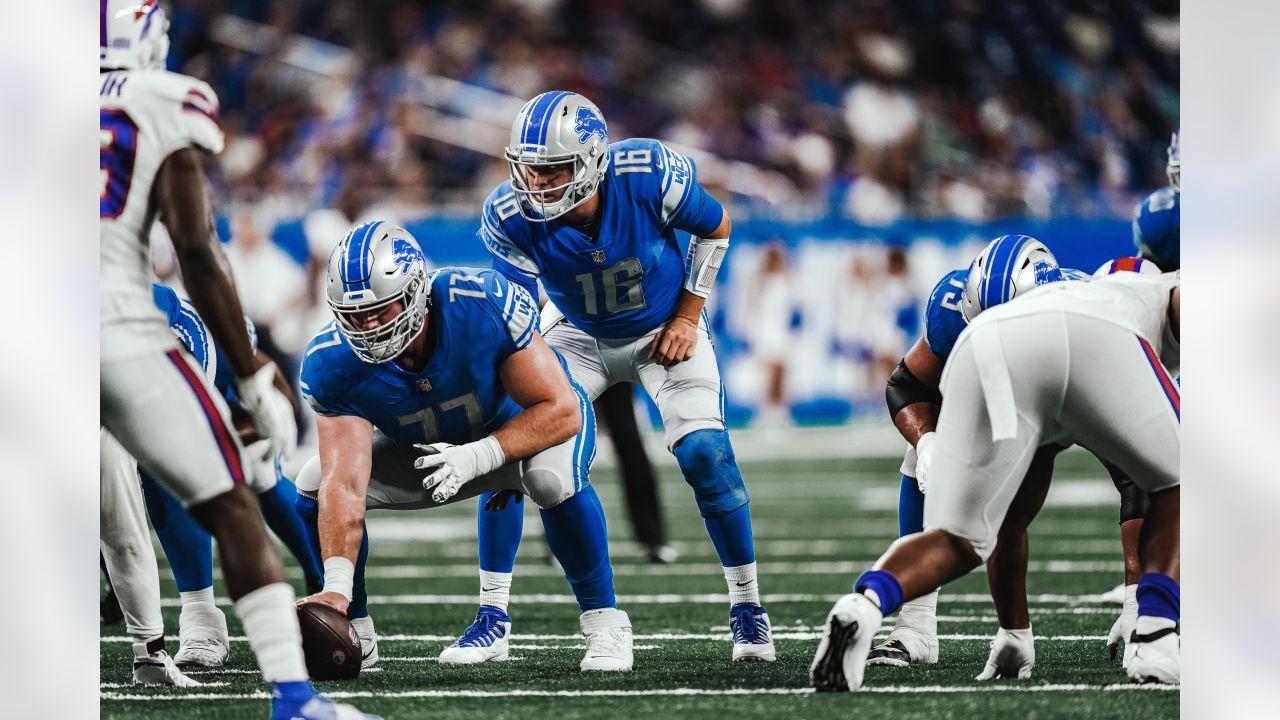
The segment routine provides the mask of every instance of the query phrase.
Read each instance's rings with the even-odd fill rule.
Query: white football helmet
[[[1093,277],[1098,278],[1118,272],[1133,272],[1144,275],[1158,275],[1162,272],[1155,264],[1140,257],[1123,257],[1106,262],[1093,273]]]
[[[966,322],[971,322],[982,311],[1008,301],[1043,284],[1063,279],[1063,273],[1056,259],[1044,244],[1032,237],[1023,235],[1005,235],[993,240],[971,264],[960,303],[962,313]]]
[[[338,328],[359,358],[370,363],[381,363],[395,358],[424,329],[430,291],[425,257],[417,241],[405,229],[387,222],[375,221],[353,228],[333,251],[327,265],[327,301],[336,318]],[[404,309],[394,317],[372,328],[364,328],[358,321],[359,317],[397,302],[401,303]]]
[[[1173,133],[1171,142],[1167,150],[1167,154],[1168,158],[1166,171],[1171,185],[1176,192],[1180,194],[1180,130]]]
[[[116,69],[127,70],[163,69],[169,48],[168,30],[169,22],[163,9],[156,0],[101,0],[100,21],[100,70]]]
[[[529,101],[516,116],[505,152],[509,164],[513,187],[521,214],[531,222],[545,222],[558,218],[584,202],[594,194],[608,166],[608,132],[603,116],[594,104],[583,96],[565,91],[552,91],[541,94]],[[572,163],[572,174],[567,182],[557,186],[538,190],[530,187],[525,168]]]

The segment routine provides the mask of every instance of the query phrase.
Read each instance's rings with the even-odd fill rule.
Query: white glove
[[[1034,640],[1031,628],[1016,630],[1000,628],[991,644],[991,650],[985,668],[975,679],[981,681],[996,679],[1027,679],[1031,677],[1035,659]]]
[[[276,368],[273,363],[267,363],[250,376],[237,379],[235,383],[237,394],[243,407],[252,418],[259,437],[268,441],[263,458],[267,459],[290,452],[297,447],[297,429],[292,406],[287,399],[273,384]]]
[[[920,436],[915,447],[917,456],[915,472],[915,477],[918,488],[922,494],[927,493],[928,475],[931,462],[933,445],[936,438],[936,433],[931,431]]]
[[[415,460],[414,467],[419,470],[437,468],[422,480],[424,490],[433,491],[432,498],[436,503],[443,503],[456,494],[465,483],[500,468],[505,462],[505,455],[498,441],[491,435],[482,440],[457,446],[446,443],[436,443],[429,445],[414,445],[420,450],[429,453]]]
[[[1125,598],[1121,613],[1113,625],[1109,633],[1106,646],[1109,659],[1114,660],[1120,642],[1124,642],[1124,649],[1122,657],[1122,667],[1127,669],[1130,661],[1136,649],[1128,641],[1134,630],[1137,621],[1138,609],[1136,597],[1137,585],[1126,585],[1124,589],[1125,593]]]

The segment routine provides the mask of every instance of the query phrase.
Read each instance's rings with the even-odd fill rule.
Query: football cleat
[[[197,681],[184,675],[175,664],[173,659],[163,649],[153,653],[147,653],[145,643],[134,644],[135,656],[133,666],[133,683],[135,687],[152,686],[196,687],[202,685]]]
[[[882,615],[878,607],[867,597],[858,592],[840,597],[829,614],[810,671],[811,683],[818,692],[855,691],[861,687],[871,643],[882,622]]]
[[[378,647],[378,638],[371,616],[351,619],[351,624],[360,640],[362,648],[362,656],[361,669],[368,669],[375,666],[379,660]]]
[[[179,635],[180,647],[173,660],[181,667],[197,667],[219,668],[224,666],[229,656],[229,637],[225,615],[219,608],[200,604],[190,604],[183,607],[179,621]]]
[[[1133,682],[1144,683],[1180,684],[1180,654],[1179,637],[1174,625],[1145,634],[1140,634],[1136,629],[1129,639],[1129,646],[1134,648],[1134,654],[1126,669],[1128,676]],[[1144,618],[1139,618],[1140,625]]]
[[[658,545],[645,545],[645,554],[648,562],[655,564],[672,564],[680,557],[680,553],[670,545],[658,544]]]
[[[312,696],[302,703],[290,702],[273,696],[271,720],[383,720],[380,716],[368,715],[349,705],[334,703],[317,694]]]
[[[884,642],[873,648],[868,657],[867,665],[905,667],[914,664],[937,664],[939,655],[936,612],[939,591],[935,590],[929,594],[903,604],[896,625]]]
[[[474,664],[494,660],[506,660],[509,655],[509,638],[512,624],[511,619],[505,612],[495,607],[486,605],[479,608],[475,620],[456,641],[441,652],[438,659],[440,663],[457,664]]]
[[[612,608],[605,608],[583,612],[580,619],[582,632],[586,640],[586,653],[580,664],[581,672],[606,671],[631,671],[634,665],[632,628],[626,612]]]
[[[769,616],[762,606],[752,603],[739,603],[732,606],[729,613],[733,642],[732,661],[756,661],[771,662],[776,660],[776,651],[772,640]]]

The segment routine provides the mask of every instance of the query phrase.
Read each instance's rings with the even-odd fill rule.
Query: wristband
[[[324,560],[324,586],[322,592],[333,592],[341,595],[349,601],[352,600],[353,590],[354,564],[344,556],[334,556]]]

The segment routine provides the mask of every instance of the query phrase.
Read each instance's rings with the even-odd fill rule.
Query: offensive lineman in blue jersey
[[[409,232],[388,223],[374,222],[354,228],[334,250],[328,265],[328,302],[336,317],[308,345],[301,372],[302,390],[318,416],[319,456],[307,462],[297,477],[301,508],[315,524],[324,564],[324,591],[310,597],[356,617],[368,617],[362,577],[367,545],[363,524],[366,509],[419,509],[504,490],[527,494],[539,505],[547,539],[578,600],[587,650],[580,669],[626,671],[633,666],[632,635],[628,615],[616,608],[603,511],[587,476],[594,453],[595,428],[591,405],[537,330],[538,310],[528,292],[491,269],[443,268],[427,274],[422,250]],[[475,623],[485,628],[479,640],[506,653],[511,624],[482,608]]]
[[[639,382],[656,402],[664,421],[666,442],[691,488],[724,571],[729,594],[734,660],[776,660],[768,616],[761,605],[747,493],[724,425],[722,385],[703,309],[728,246],[731,224],[727,211],[698,184],[694,163],[652,139],[628,139],[611,145],[600,109],[581,95],[558,90],[535,97],[516,115],[506,153],[512,175],[485,200],[479,236],[493,257],[494,268],[535,294],[539,279],[561,317],[543,319],[547,343],[564,356],[572,375],[592,400],[616,382]],[[506,569],[507,588],[520,533],[513,512],[503,531],[501,518],[482,517],[481,530],[507,539],[506,552],[494,552],[487,560]],[[688,254],[680,252],[676,231],[691,233]],[[465,647],[470,630],[457,643]]]
[[[1171,185],[1151,193],[1135,210],[1132,226],[1134,243],[1141,256],[1154,262],[1165,272],[1180,269],[1180,159],[1179,132],[1174,132],[1168,151],[1168,160],[1166,171]]]
[[[144,472],[140,473],[148,513],[172,569],[181,599],[180,648],[174,659],[179,666],[221,667],[227,659],[230,647],[224,613],[215,605],[212,587],[212,537],[196,523],[177,500]],[[278,458],[262,457],[265,447],[249,428],[240,430],[246,449],[248,483],[255,492],[268,526],[287,546],[302,568],[308,593],[317,591],[323,578],[318,555],[312,548],[305,527],[295,509],[296,493],[293,482],[280,473]],[[167,316],[171,328],[195,359],[234,412],[239,407],[230,366],[193,307],[166,285],[153,284],[154,304]],[[293,398],[292,390],[277,369],[276,386],[287,398]],[[256,346],[256,332],[251,320],[244,318],[254,353],[265,358]]]
[[[887,384],[886,399],[894,425],[911,445],[903,461],[899,508],[900,536],[906,536],[924,530],[924,506],[932,441],[941,403],[939,385],[945,362],[968,323],[985,309],[1009,301],[1045,283],[1062,280],[1083,281],[1089,276],[1073,269],[1060,268],[1052,253],[1040,242],[1025,235],[1007,235],[993,240],[968,268],[949,272],[935,285],[926,306],[924,334],[898,364]],[[996,650],[1010,644],[1029,649],[1032,643],[1025,588],[1026,554],[1025,526],[1010,521],[1000,530],[1001,545],[989,560],[989,576],[1001,626],[991,657],[979,678],[1018,677],[1020,672],[1030,673],[1031,665],[1011,669],[996,664]],[[887,639],[870,652],[867,664],[902,667],[912,664],[932,664],[938,661],[936,617],[937,590],[903,605],[897,624]],[[1141,518],[1145,496],[1116,468],[1107,464],[1122,495],[1122,523],[1128,512]],[[1027,477],[1051,476],[1054,459],[1064,447],[1052,444],[1039,449]],[[1044,496],[1019,498],[1020,503],[1037,510]],[[1010,512],[1011,519],[1026,513]]]

